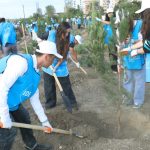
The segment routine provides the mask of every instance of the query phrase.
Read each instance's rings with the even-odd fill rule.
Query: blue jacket
[[[24,75],[18,78],[17,80],[10,89],[8,93],[8,101],[7,101],[10,111],[12,111],[17,110],[20,104],[34,95],[38,87],[40,80],[40,74],[36,72],[34,67],[33,64],[33,60],[31,55],[25,54],[20,56],[26,59],[28,64],[28,68]],[[0,60],[0,73],[2,73],[5,69],[7,65],[7,60],[12,56],[10,55],[5,57],[1,59]]]

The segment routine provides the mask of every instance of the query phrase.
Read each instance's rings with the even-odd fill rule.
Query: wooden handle
[[[58,86],[60,91],[63,92],[63,89],[59,81],[57,75],[56,77],[56,73],[53,73],[53,75]],[[53,67],[51,66],[50,67],[50,68],[53,72]]]
[[[87,72],[80,66],[79,68],[87,75]],[[76,64],[76,62],[72,59],[71,55],[70,58],[72,61],[72,62]]]
[[[25,36],[25,32],[23,24],[22,23],[22,28],[24,40],[25,48],[26,48],[26,52],[28,55],[28,51],[26,41]]]
[[[80,68],[87,76],[87,72],[81,67]]]
[[[36,130],[44,131],[45,127],[41,126],[28,124],[20,123],[13,122],[12,125],[14,127],[20,128],[24,128]],[[53,128],[52,132],[57,133],[69,135],[73,134],[72,133],[71,129],[70,131],[54,128]]]

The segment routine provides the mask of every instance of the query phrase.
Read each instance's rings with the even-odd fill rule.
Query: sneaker
[[[142,104],[135,105],[135,103],[132,108],[138,109],[142,107]]]

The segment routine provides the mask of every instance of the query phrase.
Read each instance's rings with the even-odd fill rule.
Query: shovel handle
[[[12,125],[14,127],[20,128],[24,128],[36,130],[44,131],[45,127],[41,126],[28,124],[20,123],[13,122]],[[54,128],[53,128],[52,132],[55,133],[63,134],[70,135],[73,133],[70,131],[60,129]]]
[[[87,76],[87,72],[81,67],[80,68]]]
[[[57,75],[56,77],[56,73],[53,73],[53,75],[58,86],[60,91],[63,92],[63,89],[60,83],[60,80],[59,82]],[[50,68],[53,72],[53,67],[51,66],[50,67]]]
[[[28,54],[28,50],[26,41],[25,37],[25,33],[24,26],[25,25],[21,24],[23,33],[24,41],[25,46],[26,50],[27,55]]]
[[[87,73],[81,66],[79,67],[84,73],[85,74],[87,75]],[[77,63],[72,59],[71,55],[70,58],[75,65]]]

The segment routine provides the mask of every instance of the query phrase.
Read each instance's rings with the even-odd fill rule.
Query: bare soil
[[[70,136],[61,134],[56,134],[54,133],[50,134],[46,134],[40,131],[33,131],[36,137],[38,142],[42,143],[51,144],[54,146],[54,150],[111,150],[149,150],[150,148],[149,141],[150,143],[150,123],[149,119],[150,111],[150,102],[148,101],[149,93],[149,85],[147,85],[147,89],[145,103],[142,109],[136,110],[130,107],[121,106],[121,128],[119,134],[117,128],[118,127],[117,120],[117,113],[116,106],[111,101],[107,99],[107,95],[110,95],[103,88],[103,80],[100,75],[90,68],[86,68],[87,73],[88,71],[88,76],[85,76],[81,71],[77,69],[71,63],[70,68],[70,75],[72,86],[79,104],[79,111],[74,111],[73,114],[69,114],[64,108],[59,92],[58,93],[58,98],[57,107],[46,112],[51,123],[53,127],[67,130],[71,129],[82,135],[86,136],[84,139],[80,139],[74,136]],[[23,149],[23,145],[19,131],[12,150],[19,150]],[[40,124],[32,109],[28,102],[25,104],[31,115],[31,119],[33,124]],[[44,107],[44,102],[43,79],[40,86],[41,100]],[[117,85],[113,85],[115,86],[109,88],[113,88]]]
[[[104,79],[101,75],[91,68],[85,68],[88,73],[87,76],[73,65],[72,63],[69,64],[70,74],[70,78],[72,83],[72,87],[78,102],[79,106],[79,110],[77,111],[73,110],[73,114],[69,114],[65,109],[58,89],[57,90],[57,107],[46,111],[46,113],[53,127],[67,130],[71,129],[76,132],[86,137],[82,139],[70,135],[56,134],[54,133],[50,134],[46,134],[41,131],[34,131],[35,136],[39,143],[47,144],[51,144],[54,146],[54,150],[150,150],[150,103],[149,99],[150,95],[150,86],[148,83],[146,86],[146,93],[144,106],[138,110],[128,106],[121,105],[121,117],[120,132],[118,132],[118,118],[117,107],[112,99],[117,95],[117,90],[115,95],[111,94],[111,90],[116,90],[117,86],[116,74],[112,74],[112,76],[115,84],[111,84]],[[20,150],[24,149],[23,143],[20,134],[19,130],[12,150]],[[25,103],[25,107],[27,108],[30,113],[32,124],[40,125],[40,124],[31,107],[29,101]],[[41,101],[44,108],[44,101],[45,101],[43,85],[43,78],[40,85],[40,95]],[[109,89],[104,88],[106,84],[110,85]]]

